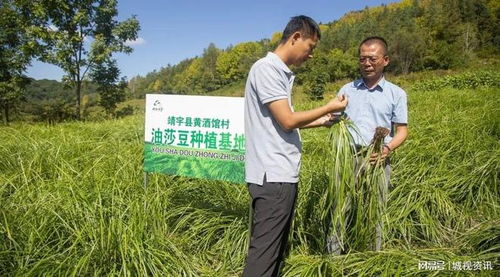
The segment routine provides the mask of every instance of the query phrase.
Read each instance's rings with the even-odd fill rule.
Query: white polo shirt
[[[269,52],[267,56],[257,61],[250,70],[246,84],[245,93],[245,132],[246,144],[245,177],[246,182],[262,185],[265,177],[267,182],[282,182],[297,183],[299,179],[299,174],[301,154],[301,143],[298,128],[291,131],[285,131],[273,117],[266,104],[281,99],[287,99],[291,109],[293,110],[291,103],[291,94],[293,83],[295,77],[293,73],[288,67],[276,54]]]

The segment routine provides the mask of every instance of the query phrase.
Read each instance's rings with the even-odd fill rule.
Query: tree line
[[[391,63],[387,70],[392,73],[401,74],[424,70],[447,69],[463,66],[476,57],[485,57],[498,54],[500,43],[500,7],[497,1],[491,0],[406,0],[400,2],[351,12],[336,21],[320,25],[323,35],[313,58],[305,66],[295,69],[298,84],[303,84],[306,91],[313,98],[322,98],[326,83],[348,78],[358,78],[357,50],[359,42],[365,37],[374,35],[383,36],[389,43]],[[270,38],[255,42],[247,42],[231,46],[226,49],[219,49],[212,43],[204,50],[201,56],[184,60],[176,65],[170,65],[143,76],[136,76],[129,81],[129,88],[135,97],[140,98],[147,93],[158,92],[178,94],[209,94],[213,91],[233,83],[242,82],[246,77],[251,65],[268,51],[273,51],[282,34],[277,32]]]
[[[76,1],[54,0],[3,0],[0,5],[0,108],[5,122],[9,120],[9,111],[21,107],[29,113],[58,114],[62,117],[79,118],[89,105],[99,104],[111,115],[115,114],[116,104],[126,98],[143,98],[146,93],[193,94],[214,94],[217,90],[243,82],[252,64],[276,47],[281,37],[280,31],[260,41],[240,43],[222,50],[211,42],[200,56],[186,59],[175,65],[168,65],[145,76],[137,76],[127,81],[121,77],[112,54],[119,52],[131,53],[132,49],[124,42],[136,39],[140,28],[138,20],[134,16],[121,22],[116,21],[116,0],[96,0]],[[467,64],[477,58],[498,57],[500,45],[500,6],[496,0],[403,0],[401,2],[350,12],[338,20],[320,25],[322,37],[313,58],[300,68],[293,68],[297,75],[296,83],[303,86],[312,99],[321,99],[327,83],[345,79],[353,79],[358,77],[357,51],[359,42],[365,37],[374,35],[383,36],[388,41],[391,61],[388,71],[395,74],[406,74],[414,71],[457,68]],[[22,74],[32,59],[55,64],[65,71],[64,88],[73,92],[57,99],[62,101],[46,101],[42,108],[36,106],[41,104],[38,90],[28,85],[31,81]],[[93,90],[82,93],[83,85]]]

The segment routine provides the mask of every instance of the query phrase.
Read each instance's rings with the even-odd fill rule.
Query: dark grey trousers
[[[248,252],[245,268],[242,275],[246,277],[255,276],[278,276],[281,269],[290,229],[293,218],[295,202],[297,197],[297,183],[271,182],[264,182],[263,186],[249,183],[248,188],[252,199],[253,219],[250,242]]]

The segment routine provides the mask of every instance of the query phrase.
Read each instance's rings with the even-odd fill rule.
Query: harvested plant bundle
[[[385,136],[389,133],[386,128],[378,127],[370,146],[363,150],[355,149],[354,141],[349,129],[357,131],[352,122],[342,117],[339,123],[331,127],[330,135],[331,156],[333,160],[329,172],[329,184],[324,198],[322,202],[322,219],[326,226],[326,240],[331,248],[333,243],[343,251],[349,250],[361,251],[371,249],[376,241],[377,228],[381,229],[386,183],[383,163],[370,163],[370,158],[373,153],[381,153]],[[337,252],[339,249],[329,249],[330,252]]]
[[[328,172],[329,182],[326,193],[322,200],[322,210],[321,217],[325,226],[326,241],[329,243],[335,242],[339,244],[340,248],[345,249],[347,241],[348,216],[351,212],[352,206],[351,200],[355,194],[354,153],[355,153],[353,137],[349,131],[349,127],[354,128],[353,122],[342,116],[339,122],[331,127],[329,136],[330,142],[330,153],[333,161]]]
[[[384,213],[385,199],[387,196],[387,182],[384,170],[386,163],[378,161],[374,162],[369,161],[373,154],[379,155],[382,151],[384,138],[389,134],[389,130],[382,127],[377,127],[371,144],[363,151],[359,151],[356,156],[355,193],[353,204],[354,217],[349,229],[349,247],[357,251],[372,250],[377,239],[377,235],[383,236],[382,223],[382,217]],[[379,228],[379,234],[376,233]]]

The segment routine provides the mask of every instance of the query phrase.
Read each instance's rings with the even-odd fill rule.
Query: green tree
[[[17,76],[8,76],[4,82],[4,80],[0,81],[0,107],[3,111],[2,115],[5,126],[9,124],[11,111],[16,104],[22,99],[23,95],[23,90],[26,85],[30,80],[21,75]]]
[[[412,71],[413,68],[417,68],[425,50],[424,33],[414,28],[405,28],[398,31],[394,34],[394,38],[390,47],[391,68],[395,68],[395,71],[399,73],[407,74]]]
[[[217,73],[221,78],[223,83],[226,84],[243,79],[248,72],[251,66],[257,59],[263,55],[263,51],[264,49],[262,45],[256,42],[247,42],[238,44],[232,48],[220,54],[216,65]]]
[[[272,50],[276,48],[279,44],[281,40],[283,35],[282,32],[276,32],[272,34],[269,44],[270,50]]]
[[[30,21],[29,18],[15,2],[11,0],[2,0],[0,3],[0,108],[2,111],[2,116],[5,124],[8,124],[10,120],[10,112],[15,105],[20,101],[23,95],[23,88],[30,82],[23,74],[36,52],[37,48],[32,37],[27,33]]]
[[[460,41],[462,44],[463,50],[466,56],[466,57],[471,58],[473,54],[473,51],[477,48],[478,42],[477,35],[478,33],[476,25],[475,25],[471,23],[465,23],[460,25],[461,33],[462,33]]]
[[[314,100],[318,100],[323,99],[323,95],[325,90],[326,84],[329,81],[330,77],[327,64],[327,59],[325,55],[318,52],[313,59],[309,61],[307,67],[309,68],[303,72],[304,78],[304,89],[305,93],[309,95],[310,99]]]
[[[125,100],[125,87],[128,85],[124,77],[119,81],[120,72],[116,64],[116,61],[112,59],[108,59],[107,61],[100,63],[96,65],[91,73],[91,77],[98,85],[98,91],[100,95],[99,103],[106,111],[109,116],[115,116],[116,104]]]
[[[201,85],[205,91],[211,91],[216,89],[220,87],[220,81],[217,74],[216,69],[217,60],[219,55],[221,51],[212,43],[211,42],[207,48],[204,51],[202,58],[201,65]]]
[[[309,96],[311,100],[319,100],[323,99],[326,86],[327,82],[328,82],[329,76],[325,71],[321,71],[316,68],[314,68],[311,75],[308,75],[304,84],[305,85],[304,89],[305,91]]]
[[[116,20],[117,13],[117,0],[91,0],[77,1],[55,0],[41,0],[32,3],[32,9],[38,11],[39,16],[47,19],[36,31],[40,42],[46,50],[41,60],[58,66],[66,73],[63,79],[75,90],[76,98],[76,118],[80,119],[80,109],[82,82],[88,73],[106,63],[113,54],[117,52],[131,53],[133,49],[125,42],[137,39],[137,35],[140,28],[138,20],[134,16],[121,22]]]
[[[333,49],[328,53],[326,57],[327,63],[327,69],[330,76],[329,81],[334,82],[338,80],[349,78],[350,79],[356,78],[359,74],[358,60],[356,55],[351,54],[348,52],[344,52],[339,49]],[[357,48],[355,53],[357,54]]]
[[[202,58],[195,58],[187,68],[180,75],[180,79],[177,85],[177,91],[186,94],[200,94],[204,91],[201,85],[202,71]]]

